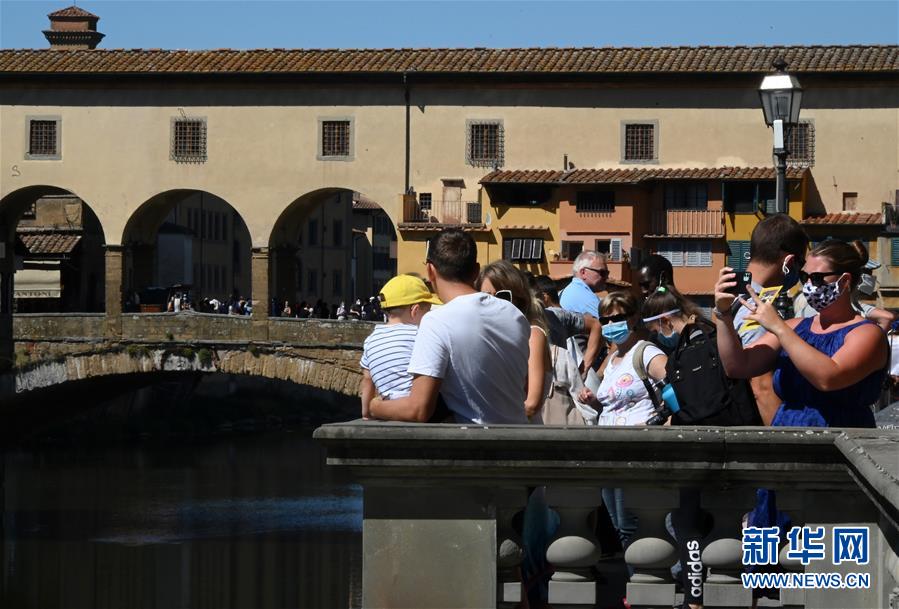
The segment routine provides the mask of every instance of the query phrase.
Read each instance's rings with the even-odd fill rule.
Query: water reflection
[[[57,449],[23,450],[5,455],[3,574],[2,607],[34,607],[223,608],[340,607],[359,606],[362,490],[323,466],[323,453],[305,430],[210,440],[188,445],[106,449],[93,451]]]

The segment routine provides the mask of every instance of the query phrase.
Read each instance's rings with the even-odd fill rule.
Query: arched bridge
[[[364,339],[372,329],[371,323],[273,318],[261,321],[245,316],[214,315],[191,312],[125,315],[121,315],[121,333],[109,334],[105,314],[42,314],[16,315],[14,321],[16,366],[0,376],[0,402],[20,401],[35,392],[53,388],[65,383],[102,377],[163,375],[184,372],[221,372],[276,379],[349,395],[357,395],[360,377],[358,364]]]

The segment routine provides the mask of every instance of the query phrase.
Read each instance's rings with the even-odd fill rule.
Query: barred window
[[[502,121],[494,120],[468,122],[467,163],[477,167],[502,167],[504,163],[504,130]]]
[[[576,212],[581,213],[605,213],[614,212],[615,208],[615,195],[614,191],[578,191],[576,199]]]
[[[664,190],[664,197],[665,209],[672,210],[704,210],[708,208],[708,192],[706,183],[676,183],[666,184]]]
[[[171,159],[178,162],[205,162],[207,158],[207,129],[206,120],[201,118],[190,118],[188,119],[174,119],[172,127],[172,138]]]
[[[419,193],[419,207],[422,212],[429,211],[432,209],[432,193]]]
[[[58,120],[31,120],[29,131],[29,155],[36,156],[54,156],[58,154]]]
[[[787,162],[788,166],[795,167],[810,167],[814,166],[815,146],[815,132],[814,123],[809,121],[800,121],[800,123],[794,126],[789,132],[787,137],[786,146],[788,151]]]
[[[657,148],[657,122],[647,122],[645,123],[625,123],[623,127],[623,161],[640,162],[658,161]]]
[[[503,259],[516,262],[540,262],[543,258],[543,250],[544,240],[541,238],[506,238],[503,242]]]
[[[322,137],[321,148],[321,156],[326,157],[343,157],[350,156],[350,138],[351,134],[350,121],[346,120],[325,120],[321,122],[321,133]]]

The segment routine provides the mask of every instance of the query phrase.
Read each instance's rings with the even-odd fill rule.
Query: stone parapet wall
[[[58,314],[16,314],[13,319],[13,333],[16,341],[43,340],[50,338],[65,340],[89,339],[103,341],[105,336],[105,315],[101,313],[60,313]]]

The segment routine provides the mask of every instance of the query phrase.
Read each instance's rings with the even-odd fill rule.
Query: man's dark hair
[[[649,276],[657,279],[660,285],[673,285],[673,268],[671,262],[666,258],[658,254],[652,254],[646,258],[645,262],[640,267],[646,269]]]
[[[458,229],[446,229],[430,240],[427,256],[427,260],[434,266],[437,273],[443,279],[454,282],[471,283],[475,280],[478,272],[477,253],[476,245],[471,236]]]
[[[792,254],[801,260],[805,259],[809,243],[808,237],[798,222],[786,214],[780,213],[768,217],[759,222],[752,231],[750,245],[750,255],[752,260],[765,264],[780,264],[785,254]]]
[[[558,288],[555,280],[545,275],[540,275],[535,278],[533,288],[537,295],[545,294],[549,296],[551,303],[559,303]]]

